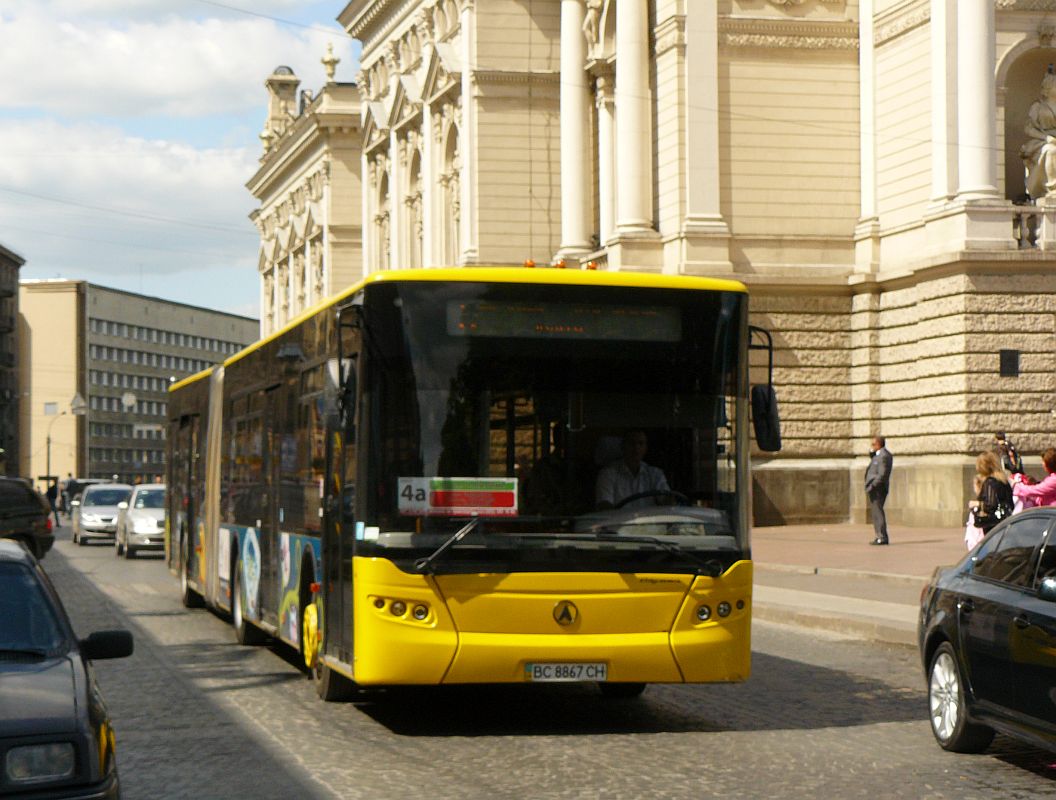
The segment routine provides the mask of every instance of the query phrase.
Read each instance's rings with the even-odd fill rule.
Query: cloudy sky
[[[0,90],[0,244],[27,260],[20,277],[77,279],[254,317],[258,316],[257,231],[247,218],[256,204],[244,185],[258,166],[266,97],[263,81],[280,63],[292,67],[305,88],[316,90],[326,81],[320,59],[331,41],[340,60],[336,76],[339,81],[354,81],[357,49],[335,22],[344,0],[0,0],[0,73],[6,77]]]

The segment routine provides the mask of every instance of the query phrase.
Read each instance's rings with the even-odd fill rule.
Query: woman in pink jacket
[[[1049,448],[1041,456],[1047,475],[1041,482],[1030,486],[1022,481],[1018,475],[1013,476],[1013,494],[1016,499],[1023,501],[1024,507],[1049,505],[1056,505],[1056,448]]]

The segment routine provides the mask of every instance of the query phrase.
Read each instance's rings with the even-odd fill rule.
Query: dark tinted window
[[[116,506],[119,502],[127,501],[131,492],[131,489],[91,488],[85,491],[83,498],[83,505],[88,506]]]
[[[59,649],[64,643],[63,633],[54,611],[33,571],[23,564],[11,563],[0,563],[0,621],[0,657],[4,656],[4,651],[39,651],[49,653]]]
[[[134,508],[139,509],[149,508],[154,509],[159,509],[164,508],[165,498],[165,489],[152,489],[150,490],[141,490],[136,493],[135,500],[133,504]]]
[[[0,481],[0,508],[29,505],[38,506],[40,502],[37,502],[31,489],[25,485],[17,481]]]
[[[1031,586],[1034,574],[1035,558],[1038,547],[1051,520],[1049,516],[1033,516],[1010,523],[993,545],[980,552],[973,568],[973,574],[1018,586],[1026,587]]]
[[[1036,589],[1044,578],[1056,577],[1056,530],[1049,535],[1043,550],[1040,555],[1035,584]]]

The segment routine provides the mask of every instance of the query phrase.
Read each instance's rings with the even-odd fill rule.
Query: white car
[[[160,550],[164,548],[166,485],[158,483],[138,485],[134,487],[131,495],[127,502],[120,504],[115,541],[115,555],[131,558],[140,550]]]
[[[80,545],[84,545],[87,539],[96,538],[113,538],[115,534],[120,503],[127,501],[133,487],[127,484],[115,483],[104,483],[89,485],[77,500],[72,501],[73,511],[73,541]]]

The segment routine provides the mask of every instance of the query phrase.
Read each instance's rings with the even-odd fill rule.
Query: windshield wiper
[[[656,536],[633,535],[626,535],[615,529],[601,527],[591,530],[600,541],[609,540],[615,540],[639,543],[653,544],[673,554],[686,557],[690,561],[698,565],[698,573],[712,577],[719,577],[723,571],[722,563],[717,559],[704,559],[674,542],[664,540]]]
[[[595,541],[616,541],[643,544],[652,544],[673,554],[684,557],[698,566],[697,574],[713,577],[718,577],[724,571],[722,563],[717,559],[703,559],[674,542],[666,541],[658,537],[642,535],[625,535],[616,529],[601,527],[581,532],[532,532],[528,533],[512,532],[501,534],[513,538],[582,541],[586,536]]]
[[[474,517],[464,526],[447,539],[431,554],[427,557],[420,559],[415,562],[415,569],[420,572],[431,571],[431,567],[434,561],[450,547],[456,544],[477,527],[481,521],[481,517]]]

